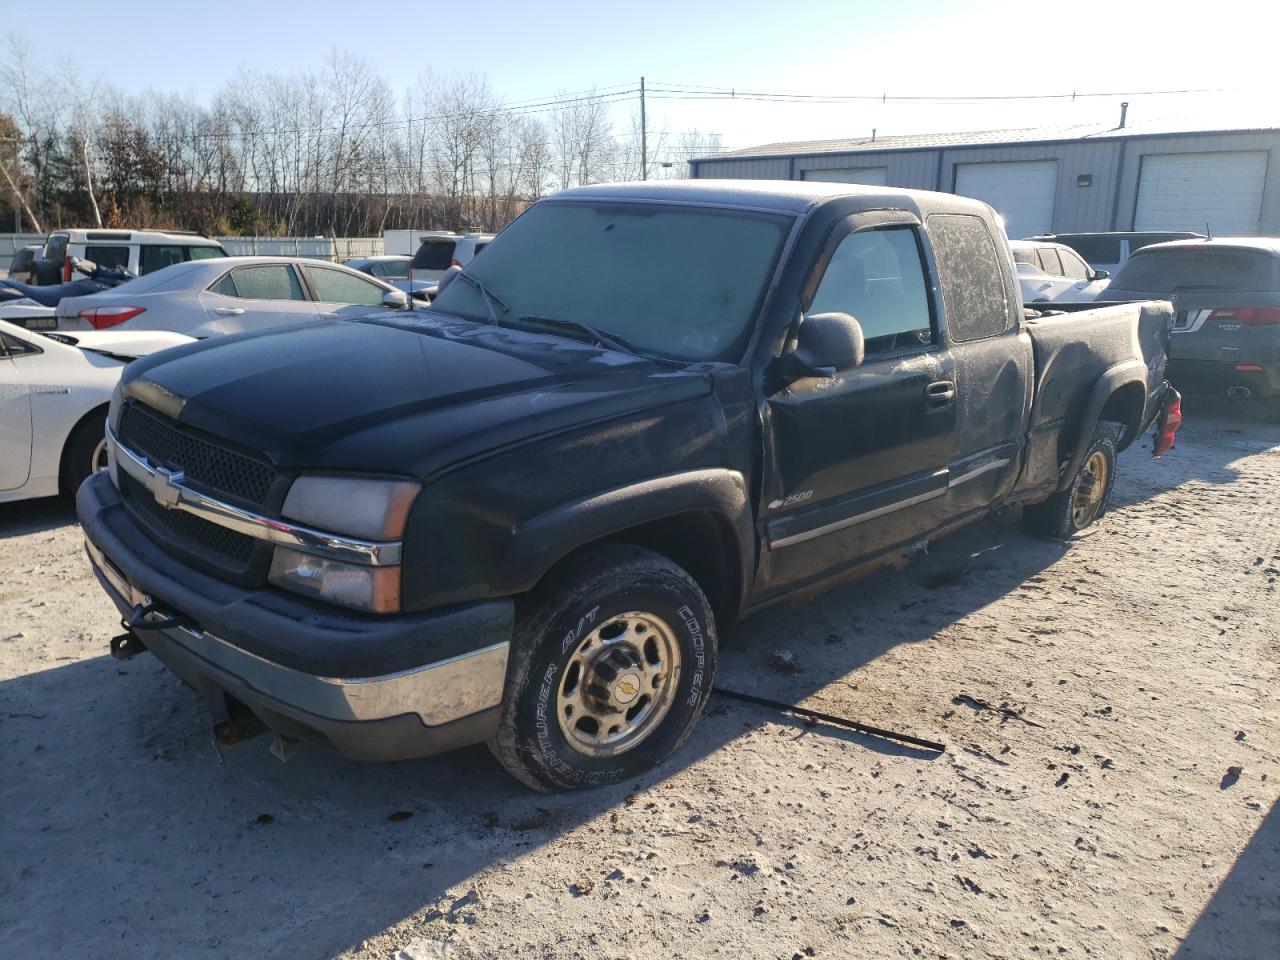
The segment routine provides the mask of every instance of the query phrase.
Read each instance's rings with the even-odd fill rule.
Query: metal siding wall
[[[698,164],[698,179],[788,179],[789,160],[785,158],[773,159],[757,159],[748,158],[742,159],[710,160]]]
[[[921,189],[933,189],[936,150],[921,151],[861,152],[827,155],[819,157],[796,157],[796,179],[803,179],[803,171],[845,168],[886,168],[886,181],[888,186]]]
[[[1125,157],[1121,179],[1115,229],[1128,230],[1133,226],[1142,156],[1158,154],[1237,151],[1266,151],[1269,155],[1262,205],[1261,231],[1269,235],[1280,235],[1280,132],[1258,132],[1254,133],[1173,136],[1130,140]],[[1204,229],[1191,226],[1187,229]]]

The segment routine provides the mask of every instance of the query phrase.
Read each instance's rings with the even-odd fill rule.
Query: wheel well
[[[626,543],[642,546],[665,556],[685,569],[706,595],[721,629],[727,629],[739,614],[741,599],[741,560],[728,522],[709,511],[692,511],[640,524],[612,534],[605,541]]]
[[[1109,396],[1099,415],[1099,420],[1121,424],[1123,431],[1116,446],[1119,450],[1123,450],[1137,438],[1146,397],[1145,389],[1141,383],[1133,381],[1118,388]]]
[[[106,415],[109,408],[109,403],[103,403],[85,412],[67,433],[59,458],[59,485],[61,486],[66,473],[69,452],[75,438],[88,421],[98,415]],[[73,493],[76,491],[72,490],[63,493]]]

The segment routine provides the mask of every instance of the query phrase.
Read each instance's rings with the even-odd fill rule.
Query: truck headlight
[[[412,481],[317,475],[300,477],[293,483],[282,509],[284,519],[335,535],[383,543],[401,541],[411,506],[421,487]],[[377,613],[397,612],[400,608],[400,565],[375,566],[331,559],[291,547],[276,546],[268,578],[272,584],[291,591],[336,604]]]

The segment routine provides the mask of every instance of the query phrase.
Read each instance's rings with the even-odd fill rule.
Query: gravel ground
[[[219,766],[198,699],[148,656],[121,664],[104,655],[117,618],[88,572],[69,506],[52,501],[0,507],[0,952],[5,957],[398,957],[1097,957],[1276,958],[1280,953],[1280,635],[1273,616],[1280,562],[1280,428],[1204,418],[1185,426],[1174,454],[1152,463],[1141,449],[1122,456],[1113,510],[1098,530],[1066,547],[1026,538],[1014,522],[978,524],[938,544],[910,566],[763,613],[741,625],[724,648],[718,683],[946,741],[940,757],[714,697],[707,717],[679,753],[645,778],[614,788],[570,795],[534,796],[507,778],[481,748],[418,763],[363,766],[305,747],[283,766],[259,739],[234,749]]]

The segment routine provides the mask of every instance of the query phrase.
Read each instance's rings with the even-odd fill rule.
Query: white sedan
[[[1109,274],[1103,270],[1095,270],[1072,249],[1062,244],[1041,241],[1015,240],[1010,243],[1016,265],[1024,303],[1075,303],[1096,301],[1110,283]]]
[[[408,295],[377,279],[339,265],[302,258],[262,257],[228,257],[182,262],[129,281],[113,289],[87,296],[62,299],[55,310],[58,330],[168,330],[199,338],[261,329],[310,320],[365,315],[380,309],[406,309]]]
[[[176,333],[95,332],[82,334],[40,334],[0,320],[0,502],[73,492],[92,471],[106,466],[105,423],[108,402],[126,364],[133,358],[189,342],[193,339]]]

